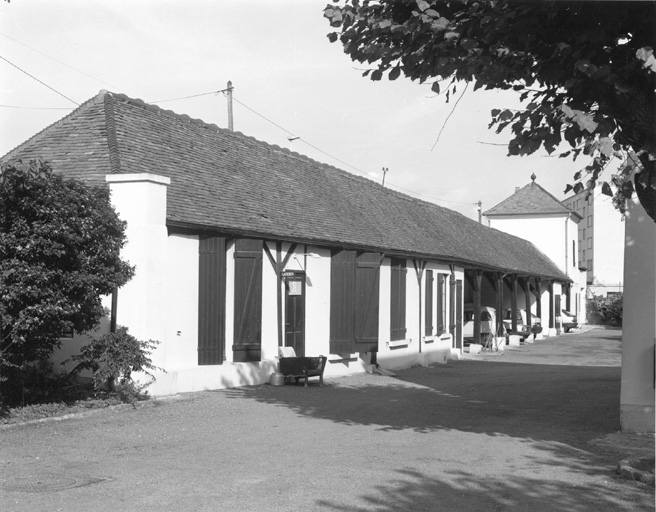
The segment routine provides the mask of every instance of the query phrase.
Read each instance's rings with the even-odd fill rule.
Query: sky
[[[222,127],[228,128],[227,97],[221,91],[232,81],[234,129],[264,142],[284,147],[380,183],[386,167],[385,186],[456,211],[477,220],[477,201],[485,212],[530,182],[534,172],[539,184],[560,199],[573,174],[588,162],[550,156],[544,150],[529,157],[507,157],[508,132],[497,133],[487,128],[492,108],[519,108],[517,92],[475,91],[460,84],[450,102],[430,91],[430,82],[420,84],[405,78],[375,82],[361,76],[366,67],[349,59],[339,43],[330,43],[326,36],[332,30],[322,13],[328,0],[13,0],[0,2],[0,157],[103,90],[119,93]]]

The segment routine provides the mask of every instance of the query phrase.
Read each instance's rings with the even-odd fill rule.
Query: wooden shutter
[[[455,299],[456,297],[455,292],[456,288],[455,281],[456,283],[454,274],[451,274],[449,280],[449,301],[450,305],[449,310],[449,331],[454,337],[454,341],[456,336],[455,327],[455,306],[456,302]]]
[[[425,319],[425,335],[430,337],[433,333],[433,287],[434,283],[433,272],[432,270],[426,270],[425,291],[425,305],[424,309]]]
[[[261,360],[262,291],[262,261],[263,241],[251,239],[237,239],[235,247],[234,323],[234,334],[233,357],[235,362],[249,362]]]
[[[356,251],[336,250],[332,252],[331,263],[330,320],[330,352],[336,354],[350,354],[355,352],[353,345],[355,298],[355,281]]]
[[[217,237],[200,237],[199,242],[199,306],[198,315],[198,365],[221,365],[224,359],[225,337],[225,307],[226,285],[226,243],[225,238]]]
[[[445,308],[446,304],[445,297],[445,274],[438,274],[437,283],[437,302],[436,306],[437,314],[437,322],[436,331],[438,335],[445,332]]]
[[[406,273],[407,273],[405,260],[396,259],[392,259],[391,264],[391,289],[390,312],[390,341],[400,340],[404,340],[406,335],[406,328],[405,324],[406,318]]]
[[[356,351],[363,352],[378,351],[379,299],[379,278],[381,258],[380,253],[362,253],[357,256],[356,262],[355,285],[355,333]]]
[[[456,329],[455,327],[456,347],[458,348],[462,348],[463,339],[462,335],[463,319],[463,280],[456,280],[455,307],[455,313]]]

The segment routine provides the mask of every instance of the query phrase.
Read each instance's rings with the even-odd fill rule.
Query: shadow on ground
[[[562,482],[546,481],[521,475],[504,479],[492,476],[487,480],[483,480],[465,471],[456,471],[450,475],[456,481],[449,483],[430,477],[415,470],[403,469],[397,471],[392,479],[386,484],[377,486],[369,493],[361,496],[363,504],[351,505],[329,500],[318,500],[317,504],[330,510],[346,512],[366,510],[372,512],[427,511],[523,511],[530,510],[534,512],[551,511],[565,511],[574,512],[605,511],[629,512],[653,510],[649,502],[654,499],[647,493],[610,492],[607,485],[578,486]]]
[[[293,409],[297,414],[347,424],[372,425],[381,430],[395,430],[410,429],[421,432],[449,429],[485,434],[493,436],[502,435],[539,440],[560,442],[587,449],[587,440],[619,430],[619,368],[597,367],[582,367],[505,363],[492,364],[476,361],[458,361],[447,364],[401,371],[395,378],[370,375],[328,380],[322,389],[316,383],[307,388],[291,385],[276,387],[268,385],[230,389],[219,391],[234,399],[251,399]]]

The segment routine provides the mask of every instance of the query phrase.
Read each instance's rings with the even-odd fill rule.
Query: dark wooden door
[[[285,346],[292,346],[297,356],[305,356],[305,280],[303,276],[286,278],[285,289]]]

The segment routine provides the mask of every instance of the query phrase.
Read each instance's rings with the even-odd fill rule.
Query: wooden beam
[[[481,296],[482,274],[482,270],[476,270],[474,275],[472,277],[474,282],[473,291],[473,308],[474,322],[473,331],[474,343],[480,344],[481,340],[480,336],[481,326],[481,317],[480,313],[481,309]]]
[[[503,333],[503,308],[504,278],[502,273],[497,273],[497,302],[496,306],[497,322],[497,334]]]
[[[518,279],[516,274],[511,274],[511,313],[512,329],[513,333],[517,332],[517,283]]]
[[[536,306],[536,316],[542,319],[542,297],[541,278],[535,278],[535,284]]]

